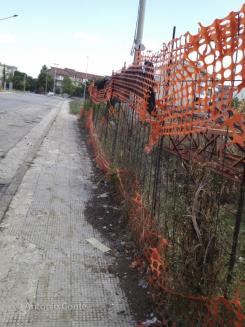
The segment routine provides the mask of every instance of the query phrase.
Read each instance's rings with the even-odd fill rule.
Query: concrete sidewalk
[[[68,113],[68,102],[65,101],[62,108],[37,154],[36,158],[24,178],[0,226],[0,327],[6,326],[65,327],[92,327],[135,326],[129,311],[127,301],[119,285],[119,279],[109,272],[107,268],[115,263],[113,257],[102,253],[86,241],[87,238],[94,237],[105,243],[99,234],[86,221],[84,217],[84,208],[94,186],[90,180],[91,171],[91,164],[85,144],[81,142],[76,118]]]

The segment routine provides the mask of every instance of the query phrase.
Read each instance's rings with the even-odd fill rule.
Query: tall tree
[[[46,65],[43,65],[39,74],[37,82],[37,92],[40,93],[48,92],[52,90],[53,90],[53,78],[49,73],[49,71]]]
[[[37,79],[34,79],[30,76],[26,76],[26,91],[30,91],[32,92],[36,91],[36,89]]]
[[[73,94],[75,90],[75,86],[74,86],[72,81],[69,77],[65,76],[63,80],[63,93],[67,93],[67,94],[71,95]]]
[[[13,77],[8,77],[10,78],[6,81],[8,82],[12,81],[13,83],[13,87],[14,89],[23,91],[24,89],[24,82],[25,84],[25,90],[28,91],[34,92],[36,89],[36,80],[29,76],[25,73],[19,71],[15,71]]]
[[[13,73],[9,73],[9,74],[6,79],[7,84],[8,83],[13,82],[14,73],[13,75]]]
[[[238,109],[240,104],[239,98],[235,96],[232,100],[231,105],[233,108]]]
[[[83,84],[79,85],[81,86],[76,86],[74,91],[73,94],[74,96],[81,97],[83,96],[84,88]]]
[[[14,89],[19,90],[23,90],[24,88],[24,77],[25,73],[19,71],[15,71],[14,73],[13,80],[13,85]]]

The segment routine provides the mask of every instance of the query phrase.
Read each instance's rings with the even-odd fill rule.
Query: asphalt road
[[[32,94],[26,93],[0,93],[0,157],[5,157],[8,152],[26,135],[29,133],[32,128],[36,125],[49,113],[51,109],[59,105],[62,100],[57,97],[49,97],[41,95]]]

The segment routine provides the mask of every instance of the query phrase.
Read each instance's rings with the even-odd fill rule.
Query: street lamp
[[[56,87],[56,71],[57,67],[55,67],[60,65],[56,63],[55,63],[52,64],[55,65],[54,81],[53,92],[55,95]]]
[[[86,68],[86,73],[85,78],[87,81],[87,76],[88,66],[89,56],[86,57],[87,61]],[[84,92],[83,97],[85,102],[85,98],[86,86],[86,82],[85,80],[84,87]]]
[[[19,15],[16,14],[14,15],[3,18],[0,18],[0,20],[4,20],[16,17]]]

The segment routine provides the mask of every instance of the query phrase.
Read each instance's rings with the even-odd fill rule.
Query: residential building
[[[5,77],[6,81],[10,76],[13,76],[15,71],[17,70],[17,67],[5,64],[0,63],[0,82],[1,86],[4,86],[4,69],[5,71]]]
[[[87,80],[95,80],[103,78],[103,76],[88,73],[80,72],[77,71],[73,69],[67,68],[51,67],[51,69],[49,69],[49,73],[55,80],[55,86],[57,91],[61,93],[62,93],[62,89],[64,77],[69,77],[72,81],[75,86],[79,86]]]

